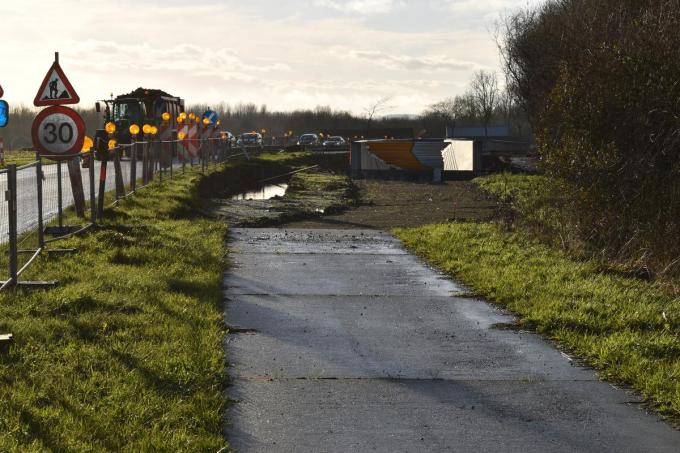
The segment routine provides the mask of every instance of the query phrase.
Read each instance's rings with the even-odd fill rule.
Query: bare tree
[[[432,114],[441,118],[445,121],[450,122],[454,122],[456,118],[456,98],[448,98],[444,100],[431,105],[430,105],[426,111],[426,114]]]
[[[497,73],[481,70],[475,74],[471,84],[471,91],[477,108],[481,115],[485,130],[485,136],[488,136],[488,126],[499,103],[500,93],[498,87]]]
[[[454,98],[448,98],[429,106],[423,114],[427,116],[431,115],[441,120],[448,132],[448,128],[452,126],[455,131],[456,121],[461,112],[461,104],[459,96]]]
[[[366,118],[366,129],[369,130],[375,118],[379,113],[387,111],[391,109],[392,107],[388,105],[392,100],[392,96],[385,96],[369,104],[364,110]]]

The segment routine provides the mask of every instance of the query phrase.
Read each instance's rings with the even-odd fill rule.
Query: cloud
[[[542,2],[544,0],[487,0],[483,1],[477,0],[435,0],[434,5],[440,9],[447,10],[454,13],[483,20],[493,17],[497,17],[501,14],[535,5]]]
[[[112,92],[118,94],[138,87],[159,88],[186,98],[188,103],[251,102],[268,104],[273,109],[311,108],[321,104],[359,112],[373,99],[392,94],[396,112],[420,112],[426,105],[462,92],[474,69],[497,67],[497,50],[492,38],[477,18],[451,12],[455,2],[441,0],[293,0],[289,3],[272,0],[198,0],[188,3],[177,0],[117,1],[41,0],[39,9],[24,0],[1,0],[0,15],[8,19],[0,34],[0,40],[13,45],[0,46],[0,61],[4,62],[0,82],[5,90],[5,98],[14,103],[30,103],[52,60],[52,50],[60,50],[62,66],[86,105]],[[497,6],[513,0],[488,0]],[[478,11],[481,6],[467,3]]]
[[[350,52],[350,55],[356,59],[365,60],[384,67],[388,69],[411,71],[468,71],[476,69],[479,66],[470,62],[457,60],[444,56],[413,57],[405,55],[393,55],[377,50],[356,50]]]
[[[404,1],[400,0],[314,0],[316,6],[334,9],[346,14],[358,14],[362,15],[385,14],[405,6]]]
[[[87,62],[90,55],[106,55],[95,68],[101,72],[140,71],[163,71],[173,73],[179,72],[191,75],[220,78],[226,80],[236,80],[249,81],[262,74],[288,72],[292,69],[286,64],[281,62],[264,60],[257,58],[247,61],[232,49],[226,48],[213,49],[192,44],[182,44],[162,48],[144,44],[122,44],[111,41],[87,40],[82,42],[73,43],[71,54],[75,61]]]

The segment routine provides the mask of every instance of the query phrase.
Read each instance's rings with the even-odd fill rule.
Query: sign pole
[[[38,206],[38,239],[40,249],[45,247],[44,231],[43,208],[43,180],[42,159],[39,153],[36,151],[36,158],[37,162],[36,169],[37,196]]]
[[[74,201],[74,206],[78,217],[85,218],[85,204],[84,187],[81,172],[78,163],[74,157],[73,159],[69,160],[67,164],[72,190]]]
[[[57,181],[58,203],[58,219],[59,227],[63,229],[63,210],[62,187],[62,170],[61,161],[57,161]]]
[[[18,277],[18,268],[17,217],[17,181],[16,177],[17,171],[17,166],[14,164],[8,166],[7,181],[7,192],[9,227],[9,285],[13,287],[17,287]]]
[[[100,166],[100,172],[98,198],[98,213],[97,217],[100,221],[104,219],[104,206],[106,189],[107,167],[107,159],[102,159]]]
[[[137,149],[136,138],[133,136],[132,140],[130,162],[130,184],[131,192],[136,192],[137,166]]]
[[[90,151],[89,161],[88,162],[90,193],[91,224],[97,224],[96,205],[95,179],[95,171],[94,164],[95,156],[94,147]]]

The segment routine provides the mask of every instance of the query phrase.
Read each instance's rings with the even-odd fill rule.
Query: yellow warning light
[[[189,115],[189,119],[192,120],[193,120],[197,117],[196,116],[192,111]]]
[[[178,133],[178,139],[180,140],[184,140],[186,138],[187,134],[185,132],[181,131],[179,132]]]
[[[186,117],[187,116],[183,116],[181,115],[177,117],[177,122],[181,124],[182,123],[183,123]]]
[[[221,120],[217,120],[216,125],[219,126],[221,125]]]
[[[319,136],[320,138],[324,138],[324,134],[322,133],[320,133]]]
[[[108,149],[111,150],[117,147],[117,141],[114,139],[110,139],[108,143]]]
[[[262,130],[261,128],[261,133],[264,134],[268,133],[267,132],[267,130],[263,128]]]
[[[207,126],[211,123],[210,119],[206,117],[207,118],[203,118],[203,124]]]
[[[164,121],[169,121],[171,116],[170,115],[168,112],[164,112],[162,115],[163,122]]]
[[[116,131],[116,127],[115,123],[111,122],[108,122],[105,126],[105,131],[109,134],[114,134]]]
[[[146,134],[150,134],[151,132],[151,128],[152,126],[148,124],[145,124],[142,129],[145,135]]]
[[[182,112],[180,113],[178,118],[182,118],[182,120],[186,119],[187,115],[186,112]]]
[[[90,136],[85,136],[84,141],[81,152],[86,152],[90,150],[92,148],[94,144],[92,138],[88,137]]]
[[[138,135],[140,131],[140,127],[138,125],[134,124],[133,124],[129,127],[129,131],[132,136],[134,136]]]
[[[150,133],[152,135],[156,135],[158,132],[158,128],[155,126],[151,126]]]

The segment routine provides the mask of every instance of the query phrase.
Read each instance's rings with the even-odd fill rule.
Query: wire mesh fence
[[[19,277],[41,253],[72,251],[53,248],[52,244],[85,230],[103,218],[106,199],[110,197],[114,203],[151,184],[158,183],[195,170],[202,170],[243,154],[231,148],[231,143],[219,138],[205,138],[193,142],[176,140],[170,141],[148,140],[114,147],[102,153],[90,151],[66,159],[62,156],[37,156],[35,161],[23,166],[10,165],[0,171],[0,193],[5,193],[5,200],[0,202],[0,290],[19,285],[42,286],[55,282],[21,282]]]

